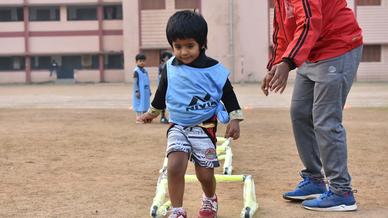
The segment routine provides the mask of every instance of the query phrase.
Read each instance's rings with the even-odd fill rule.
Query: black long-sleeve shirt
[[[162,69],[161,78],[153,100],[151,104],[154,108],[162,110],[166,108],[166,104],[165,102],[167,89],[168,85],[167,80],[167,68],[166,66]],[[223,94],[221,100],[225,106],[228,113],[237,110],[241,109],[234,91],[229,79],[227,79],[223,88]],[[198,58],[191,63],[187,65],[194,68],[207,68],[218,64],[218,61],[206,56],[205,52],[201,52]],[[172,62],[172,65],[176,66],[184,64],[177,59],[175,57]]]

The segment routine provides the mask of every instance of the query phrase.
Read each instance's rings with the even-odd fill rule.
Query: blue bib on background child
[[[219,63],[213,66],[206,68],[194,68],[186,65],[172,66],[173,57],[167,63],[167,80],[168,86],[166,96],[166,104],[169,114],[170,122],[185,126],[195,126],[209,119],[218,113],[218,118],[222,119],[221,122],[228,122],[229,118],[220,101],[223,93],[223,88],[228,77],[229,73],[225,67]]]
[[[138,76],[138,83],[139,87],[140,98],[136,98],[136,84],[133,85],[132,102],[133,110],[136,112],[147,112],[150,106],[150,82],[149,78],[148,73],[144,68],[140,69],[141,68],[137,67],[133,70],[136,71]]]

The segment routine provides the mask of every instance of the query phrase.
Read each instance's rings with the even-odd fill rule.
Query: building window
[[[122,11],[122,5],[105,5],[104,8],[104,19],[107,20],[122,20],[123,16]]]
[[[124,64],[123,66],[124,61],[123,54],[106,54],[105,57],[105,69],[124,69]]]
[[[81,58],[81,69],[98,69],[99,67],[99,60],[98,55],[82,55]]]
[[[18,56],[16,57],[0,57],[0,71],[17,71],[24,70],[25,68],[25,61],[24,57],[20,57]]]
[[[175,8],[178,9],[193,9],[198,8],[200,7],[200,3],[199,1],[201,0],[175,0]]]
[[[362,59],[361,57],[361,62],[381,62],[382,45],[364,45],[363,50]]]
[[[142,10],[161,10],[166,8],[165,3],[166,0],[139,0],[140,8]]]
[[[97,6],[69,6],[67,9],[67,14],[68,20],[97,20]]]
[[[0,8],[0,22],[18,21],[22,21],[24,20],[23,9],[22,7],[11,7],[13,8],[7,7],[9,8]]]
[[[51,57],[49,56],[35,56],[31,58],[31,68],[35,70],[46,69],[50,69],[51,65]]]
[[[31,7],[29,10],[29,20],[32,21],[59,21],[60,19],[60,11],[58,6],[54,7]]]
[[[381,4],[381,0],[356,0],[356,5],[359,6],[380,6]]]

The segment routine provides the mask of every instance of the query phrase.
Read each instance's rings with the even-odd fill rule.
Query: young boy
[[[169,111],[171,125],[168,131],[167,153],[168,161],[168,183],[169,195],[173,209],[170,218],[187,217],[186,213],[182,206],[185,183],[184,178],[189,158],[195,163],[196,176],[201,184],[203,192],[202,204],[198,217],[203,218],[212,218],[217,216],[217,208],[216,183],[214,175],[214,168],[219,166],[216,151],[216,139],[217,117],[221,122],[220,115],[223,107],[220,101],[225,105],[230,117],[230,121],[227,127],[225,137],[239,138],[240,132],[239,122],[244,119],[238,102],[228,77],[228,71],[217,61],[205,55],[205,51],[207,47],[207,23],[201,15],[195,12],[186,10],[177,12],[169,19],[166,30],[167,38],[175,57],[170,59],[163,70],[158,88],[150,110],[142,118],[144,122],[150,122],[159,115],[166,106]]]
[[[162,72],[165,67],[166,63],[172,56],[172,54],[170,52],[166,51],[160,55],[160,63],[158,69],[158,84],[159,84]],[[168,123],[168,120],[165,115],[165,110],[163,110],[161,111],[161,115],[160,122],[163,123]]]
[[[149,109],[150,105],[150,97],[151,93],[150,88],[150,83],[148,73],[146,69],[145,70],[146,60],[146,56],[143,54],[138,54],[135,58],[137,67],[134,70],[133,78],[134,78],[133,86],[132,101],[133,110],[136,112],[136,123],[142,123],[141,120],[141,116]]]

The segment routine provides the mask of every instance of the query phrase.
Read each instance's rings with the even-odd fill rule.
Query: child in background
[[[216,183],[214,175],[214,168],[219,166],[216,150],[216,137],[217,119],[224,123],[229,121],[224,137],[236,139],[240,136],[239,122],[243,120],[243,115],[232,86],[228,79],[229,71],[216,60],[206,56],[205,51],[207,47],[207,23],[201,15],[193,11],[186,10],[177,12],[169,19],[166,30],[167,38],[175,57],[169,59],[162,71],[160,82],[150,109],[142,118],[145,123],[150,122],[160,114],[163,109],[167,108],[169,112],[169,121],[171,125],[168,131],[167,149],[166,154],[168,158],[167,171],[169,196],[173,207],[169,218],[186,218],[187,214],[183,207],[183,199],[185,183],[184,177],[189,160],[193,161],[195,165],[196,176],[201,184],[203,192],[202,203],[198,216],[200,218],[212,218],[217,217],[218,206],[216,192]],[[223,103],[227,111],[228,115],[224,109]]]
[[[158,84],[159,84],[162,72],[164,67],[165,67],[166,63],[172,56],[172,54],[170,52],[166,51],[162,53],[160,57],[160,63],[158,69]],[[163,110],[161,111],[161,115],[160,122],[163,123],[168,123],[168,120],[165,115],[165,110]]]
[[[136,112],[136,123],[142,123],[141,118],[142,115],[149,109],[150,105],[150,96],[151,94],[149,76],[147,70],[145,69],[146,61],[146,56],[143,54],[138,54],[135,58],[137,67],[134,70],[133,78],[134,78],[133,86],[132,101],[133,110]]]

